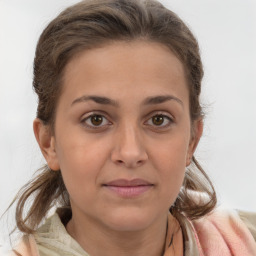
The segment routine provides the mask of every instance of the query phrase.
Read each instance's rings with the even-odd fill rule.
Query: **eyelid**
[[[108,116],[107,118],[105,113],[104,115],[101,111],[93,111],[87,114],[82,117],[80,122],[87,128],[92,129],[100,129],[105,128],[111,124],[112,124],[109,120]],[[108,121],[108,124],[96,126],[90,125],[89,126],[86,122],[86,120],[88,120],[93,116],[97,116],[97,115],[102,117]]]
[[[151,126],[155,127],[153,128],[162,129],[167,128],[173,124],[174,122],[174,117],[171,115],[163,111],[156,111],[158,112],[154,112],[150,114],[149,118],[147,118],[147,119],[146,123],[147,122],[153,118],[153,117],[158,116],[163,116],[163,117],[168,119],[169,120],[169,124],[162,126],[163,125],[158,126],[153,124]]]
[[[80,122],[86,127],[90,129],[97,129],[108,128],[106,127],[110,125],[113,123],[108,120],[110,119],[106,113],[101,113],[104,111],[93,111],[86,114],[82,117]],[[173,124],[175,119],[174,118],[173,116],[168,113],[167,113],[164,111],[154,111],[156,112],[151,112],[148,116],[146,122],[144,122],[144,124],[146,123],[154,117],[160,115],[169,120],[169,122],[168,124],[163,126],[161,125],[158,126],[153,124],[145,124],[148,126],[153,126],[154,128],[161,129],[167,128]],[[102,117],[108,121],[108,123],[106,124],[97,126],[91,125],[86,124],[86,120],[90,119],[92,116],[96,116],[98,115]]]

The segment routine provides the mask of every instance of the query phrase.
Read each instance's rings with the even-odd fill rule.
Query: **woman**
[[[216,195],[211,182],[193,155],[203,131],[203,115],[199,100],[203,70],[197,42],[188,28],[175,14],[155,1],[115,0],[93,0],[81,2],[65,10],[46,27],[38,42],[34,65],[34,87],[39,99],[37,117],[34,122],[35,137],[48,164],[38,176],[23,188],[18,196],[16,219],[18,229],[25,234],[20,245],[13,253],[25,255],[166,255],[256,255],[255,230],[251,220],[243,213],[222,213],[215,211]],[[57,208],[56,213],[42,224],[50,208]],[[34,198],[27,214],[24,209],[29,198]]]

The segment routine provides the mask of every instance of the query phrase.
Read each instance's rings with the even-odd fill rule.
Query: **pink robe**
[[[256,232],[256,225],[255,215],[252,215],[253,221],[252,220],[251,230],[249,230],[245,222],[241,220],[241,219],[236,211],[227,211],[217,210],[198,220],[190,221],[183,216],[181,225],[183,232],[186,232],[188,238],[185,242],[185,256],[256,256],[256,244],[255,240]],[[22,256],[39,256],[39,250],[37,244],[40,240],[32,235],[28,236],[24,236],[23,240],[17,250]],[[166,248],[164,256],[174,256],[174,251],[172,246]],[[168,230],[166,239],[166,244],[169,245],[172,237],[172,230]],[[59,254],[57,247],[54,255],[63,255],[63,251]],[[66,233],[64,225],[62,231]],[[54,232],[54,224],[53,228],[50,232]],[[58,226],[63,224],[59,221]],[[16,255],[15,253],[11,253],[12,256]],[[47,242],[45,245],[40,245],[47,247]],[[88,255],[85,251],[83,255]],[[172,221],[170,217],[168,221]],[[186,230],[183,229],[186,225]],[[178,256],[184,256],[182,255],[175,255]],[[58,223],[58,216],[57,221]]]

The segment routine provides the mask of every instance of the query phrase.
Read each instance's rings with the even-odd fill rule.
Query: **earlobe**
[[[36,139],[43,155],[50,169],[58,171],[60,168],[55,148],[55,139],[51,132],[50,128],[48,125],[44,125],[42,121],[40,119],[36,118],[33,123],[33,128]]]
[[[191,160],[199,142],[203,132],[203,120],[201,119],[194,121],[192,129],[192,134],[188,150],[186,162],[186,166],[189,166],[191,164]]]

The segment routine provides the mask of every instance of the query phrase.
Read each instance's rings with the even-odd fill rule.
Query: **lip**
[[[153,184],[145,180],[141,179],[134,179],[130,180],[122,179],[117,179],[102,185],[110,191],[122,197],[127,198],[137,197],[143,194],[149,190],[153,187]]]
[[[142,186],[153,185],[153,184],[145,180],[141,179],[134,179],[130,180],[124,179],[116,179],[118,180],[114,180],[109,182],[103,185],[110,186],[127,187]]]

